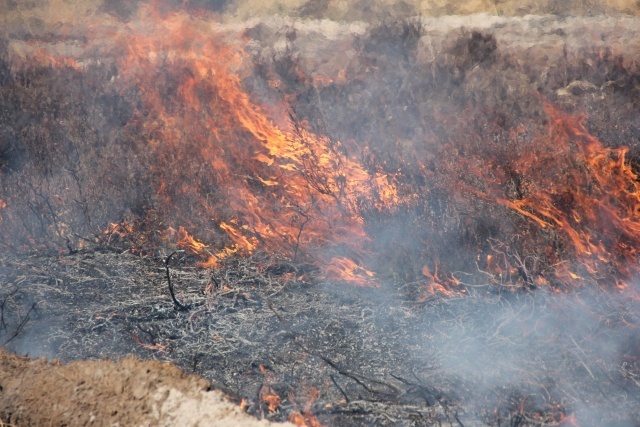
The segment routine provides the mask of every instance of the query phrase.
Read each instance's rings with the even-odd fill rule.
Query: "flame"
[[[107,227],[103,232],[104,236],[107,237],[116,236],[122,238],[130,235],[134,233],[135,230],[134,225],[126,221],[123,221],[119,223],[109,223]]]
[[[467,180],[449,170],[444,171],[453,177],[447,181],[451,192],[460,196],[472,195],[485,204],[498,203],[530,222],[532,230],[539,236],[558,236],[559,246],[547,250],[543,247],[529,249],[545,268],[529,276],[520,258],[520,265],[501,260],[499,266],[493,258],[486,258],[487,272],[496,275],[518,273],[533,284],[542,286],[562,284],[570,288],[589,281],[615,286],[619,277],[626,281],[637,274],[637,249],[640,245],[640,186],[637,175],[627,160],[628,147],[607,148],[584,128],[585,116],[566,114],[546,100],[540,99],[549,120],[546,131],[540,132],[527,141],[519,136],[520,131],[513,131],[507,146],[510,152],[502,156],[483,148],[468,154],[468,158],[457,157],[456,170],[462,170],[473,179]],[[518,181],[517,188],[505,197],[505,188],[512,188],[514,179]]]
[[[184,227],[180,226],[177,235],[177,246],[194,254],[201,255],[205,259],[197,264],[204,268],[215,268],[219,266],[219,262],[231,254],[233,252],[219,252],[213,255],[209,250],[209,246],[199,241],[189,234]]]
[[[539,143],[537,151],[519,159],[518,166],[522,174],[535,174],[538,181],[522,199],[513,201],[497,200],[515,211],[533,220],[542,228],[554,228],[566,236],[579,263],[591,274],[602,271],[615,260],[616,267],[624,277],[630,277],[635,268],[636,249],[640,244],[640,189],[638,178],[626,160],[627,147],[614,149],[604,147],[601,142],[587,132],[584,126],[584,117],[569,115],[560,111],[549,103],[545,102],[545,109],[551,120],[545,143]],[[556,267],[556,277],[563,279],[577,280],[582,279],[580,274],[570,271],[565,263]],[[542,177],[536,169],[545,163],[567,167],[559,170],[547,170]],[[549,162],[551,156],[561,159]]]
[[[131,331],[131,336],[133,341],[138,345],[146,349],[151,350],[156,350],[162,353],[166,353],[170,351],[171,349],[170,345],[168,344],[158,344],[160,343],[152,344],[148,344],[143,342],[132,332]]]
[[[459,283],[454,279],[443,280],[438,277],[438,263],[436,263],[434,272],[432,274],[427,263],[424,265],[421,272],[423,276],[429,280],[423,285],[423,297],[418,298],[418,302],[423,302],[429,299],[431,296],[439,294],[451,297],[459,294],[459,293],[464,291],[458,288]]]
[[[271,387],[263,386],[260,390],[260,398],[261,402],[266,403],[269,411],[271,413],[275,412],[281,405],[280,398]]]
[[[288,417],[288,421],[300,427],[325,427],[315,416],[312,411],[313,404],[317,401],[320,393],[317,389],[304,387],[300,397],[304,398],[304,409],[300,411],[300,410],[293,411]],[[294,402],[295,407],[296,396],[290,395],[290,401]]]
[[[207,251],[208,246],[203,243],[198,241],[191,236],[184,228],[185,227],[180,226],[178,232],[178,239],[177,246],[182,249],[189,250],[193,253],[197,254],[201,254]]]
[[[148,145],[159,159],[157,194],[167,211],[173,211],[186,201],[197,216],[179,211],[178,246],[206,258],[202,265],[213,266],[231,254],[250,254],[261,248],[301,257],[320,250],[329,256],[315,260],[332,278],[364,285],[374,274],[344,257],[337,258],[330,254],[343,246],[359,256],[365,255],[364,244],[367,240],[359,207],[364,199],[381,208],[395,205],[399,199],[392,178],[379,171],[369,172],[353,157],[347,155],[348,149],[340,142],[310,133],[297,120],[289,130],[278,127],[242,88],[240,73],[245,55],[241,48],[228,43],[211,23],[179,12],[164,18],[148,8],[141,8],[140,22],[115,29],[110,35],[123,53],[118,64],[123,87],[133,83],[140,91],[146,118],[141,124],[150,136]],[[206,221],[216,222],[228,241],[215,249],[206,241],[214,238],[215,233],[205,233],[203,238],[195,238],[186,230],[212,229]],[[162,70],[177,82],[171,98],[164,95],[157,79]],[[202,176],[185,176],[185,171],[194,169],[193,160],[201,161]],[[218,197],[192,197],[207,192],[207,184]],[[193,186],[191,181],[206,181],[205,188]]]
[[[309,413],[300,413],[293,411],[288,418],[288,421],[300,427],[325,427],[313,414]]]
[[[344,281],[366,287],[376,287],[378,286],[374,280],[375,273],[364,268],[355,263],[353,260],[343,257],[334,257],[325,268],[325,272],[328,279],[339,281]]]
[[[268,409],[270,413],[275,412],[281,405],[281,401],[280,396],[276,393],[274,389],[263,383],[259,391],[259,398],[261,402],[267,404]],[[277,380],[275,374],[262,365],[259,366],[261,372],[264,376],[267,383],[273,383]]]
[[[0,200],[0,210],[2,210],[6,209],[7,205],[6,202],[4,202],[1,198]],[[2,220],[1,216],[0,218],[0,222]]]
[[[231,255],[245,256],[262,250],[318,265],[328,279],[375,287],[378,278],[371,267],[371,241],[364,223],[367,212],[392,212],[399,207],[411,209],[432,186],[451,196],[459,213],[472,199],[508,213],[536,235],[558,236],[558,247],[527,249],[542,267],[531,274],[509,260],[486,259],[488,276],[520,276],[531,286],[573,286],[590,280],[626,290],[625,281],[638,273],[637,258],[640,245],[640,195],[638,177],[627,160],[628,148],[608,148],[585,130],[584,117],[567,114],[542,99],[549,126],[529,140],[526,123],[513,127],[505,138],[514,155],[506,159],[490,149],[463,145],[466,141],[441,141],[433,137],[441,153],[429,152],[407,162],[421,163],[424,184],[418,184],[399,169],[392,173],[377,165],[365,144],[336,140],[309,132],[309,127],[292,112],[285,101],[260,106],[242,84],[253,69],[244,50],[245,39],[231,37],[211,17],[190,15],[184,12],[160,13],[151,5],[140,5],[137,18],[117,25],[95,15],[87,21],[88,34],[84,53],[56,52],[55,43],[48,47],[16,41],[23,62],[31,60],[53,67],[70,67],[82,73],[97,58],[110,58],[118,72],[110,83],[112,89],[135,101],[136,109],[126,129],[145,141],[140,156],[149,159],[153,195],[147,215],[140,222],[172,239],[172,243],[200,257],[202,266],[215,267]],[[411,274],[420,277],[426,295],[456,293],[462,289],[446,258],[430,269],[439,255],[421,247],[415,256],[421,257]],[[333,84],[346,78],[346,70],[338,76],[306,75],[297,68],[298,77],[311,85]],[[108,225],[104,235],[122,237],[144,232],[124,223]],[[4,200],[0,200],[3,222],[12,216]],[[284,83],[270,77],[268,84],[275,94]],[[520,177],[517,192],[504,191],[515,178]],[[433,116],[446,126],[457,118]],[[424,155],[436,165],[430,169],[423,165]],[[447,155],[453,156],[452,166],[441,158]],[[72,234],[65,229],[57,234]]]

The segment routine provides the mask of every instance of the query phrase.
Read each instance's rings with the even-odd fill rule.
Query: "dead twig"
[[[164,264],[165,262],[166,278],[167,278],[170,295],[174,303],[176,309],[180,311],[187,311],[192,307],[186,306],[180,303],[175,296],[173,286],[171,280],[169,267],[169,263],[171,259],[178,251],[173,251],[165,260]]]
[[[300,240],[304,227],[308,222],[309,220],[309,216],[305,213],[307,212],[300,212],[300,214],[304,217],[304,221],[302,221],[299,227],[298,232],[296,238],[296,242],[294,250],[294,254],[292,262],[295,263],[297,262],[298,252],[299,250]]]
[[[29,319],[30,313],[36,308],[37,302],[34,302],[22,320],[17,327],[13,335],[7,340],[1,346],[5,346],[19,335]]]
[[[380,391],[374,389],[362,381],[365,381],[385,387],[391,390],[396,394],[400,394],[400,390],[396,387],[388,383],[382,381],[367,377],[363,375],[351,372],[340,367],[332,360],[316,351],[311,350],[301,343],[297,334],[287,328],[283,329],[291,340],[293,344],[299,348],[305,353],[319,358],[338,373],[353,380],[368,392],[374,394],[382,393]],[[269,308],[282,323],[283,319],[270,303],[267,303]]]
[[[14,296],[18,291],[18,289],[14,289],[13,291],[6,294],[0,304],[0,329],[5,330],[7,329],[7,327],[4,316],[5,308],[6,304],[10,297]]]
[[[346,404],[350,402],[350,400],[346,393],[339,385],[335,379],[333,375],[329,375],[333,383],[343,396],[345,400]]]

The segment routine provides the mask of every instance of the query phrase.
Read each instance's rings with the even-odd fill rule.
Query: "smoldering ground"
[[[276,420],[285,418],[295,411],[310,411],[327,425],[555,425],[574,416],[580,426],[638,425],[638,334],[630,325],[638,323],[638,300],[592,288],[565,295],[543,291],[497,294],[495,285],[474,288],[468,296],[460,298],[435,297],[420,304],[410,290],[411,284],[370,289],[292,279],[290,274],[301,267],[263,255],[232,262],[210,274],[178,262],[170,269],[180,302],[191,307],[187,312],[176,311],[170,298],[161,259],[140,259],[132,255],[90,250],[64,257],[62,266],[55,257],[2,258],[11,273],[2,276],[3,283],[15,282],[40,305],[21,333],[6,346],[17,351],[35,350],[64,359],[111,358],[130,353],[176,363],[185,370],[205,376],[216,387],[245,400],[250,413]],[[273,413],[261,399],[265,392],[280,396],[281,406]],[[18,318],[21,312],[11,305],[3,310],[4,319]],[[57,280],[42,283],[47,276]]]

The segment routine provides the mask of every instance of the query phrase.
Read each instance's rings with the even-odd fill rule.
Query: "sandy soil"
[[[22,357],[0,350],[0,424],[7,423],[14,425],[80,426],[84,425],[101,426],[194,426],[198,425],[235,426],[268,426],[276,424],[252,418],[246,414],[220,391],[209,389],[209,382],[201,377],[186,374],[171,364],[128,357],[115,363],[106,361],[82,361],[62,365],[58,362]],[[283,426],[292,424],[277,424]]]

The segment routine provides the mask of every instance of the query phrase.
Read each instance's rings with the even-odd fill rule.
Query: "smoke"
[[[475,301],[454,301],[447,304],[448,318],[431,321],[421,333],[435,350],[424,363],[434,363],[446,372],[445,377],[452,381],[457,377],[469,387],[469,396],[479,413],[487,413],[485,421],[509,413],[549,413],[554,403],[565,412],[556,416],[567,416],[573,413],[580,421],[581,426],[604,425],[603,420],[614,422],[606,418],[612,403],[608,397],[626,392],[632,384],[620,369],[624,362],[633,359],[637,349],[628,348],[635,333],[628,328],[628,322],[637,323],[638,302],[619,295],[588,290],[571,294],[550,294],[544,291],[508,296],[504,298],[481,298]],[[635,419],[637,413],[632,404],[617,401],[619,420]]]
[[[631,400],[613,403],[610,397],[636,386],[623,367],[637,358],[635,331],[628,325],[637,325],[637,289],[631,282],[622,294],[589,288],[563,295],[542,290],[512,294],[513,288],[537,287],[527,270],[546,269],[539,264],[545,245],[534,238],[533,230],[516,218],[508,218],[470,199],[460,201],[446,188],[419,186],[425,176],[416,171],[408,187],[426,200],[420,208],[368,217],[373,244],[381,255],[372,262],[373,269],[395,278],[409,299],[422,299],[420,287],[433,281],[422,274],[426,262],[431,274],[444,265],[466,284],[475,298],[447,301],[444,316],[426,320],[409,342],[402,342],[425,367],[435,365],[447,373],[433,384],[460,381],[468,389],[464,399],[476,395],[473,406],[487,418],[464,420],[491,423],[512,413],[522,413],[522,422],[533,414],[556,413],[552,419],[538,418],[538,422],[558,423],[575,413],[581,426],[632,425],[638,415]],[[402,166],[405,178],[412,175],[406,164],[423,155],[428,166],[448,161],[448,155],[436,142],[467,138],[492,126],[510,129],[521,119],[545,116],[541,106],[530,98],[530,91],[539,90],[568,108],[578,105],[584,93],[564,89],[573,81],[594,81],[598,88],[611,78],[610,71],[597,70],[590,55],[612,49],[596,40],[580,36],[583,17],[561,22],[551,17],[516,20],[489,17],[475,21],[478,31],[460,29],[463,17],[422,20],[422,28],[411,22],[387,24],[371,29],[362,43],[355,42],[344,50],[345,63],[324,62],[321,54],[301,64],[310,75],[319,70],[334,83],[320,85],[300,96],[312,106],[298,108],[315,129],[344,140],[367,141],[378,162],[383,162],[390,172]],[[634,132],[638,123],[618,104],[620,91],[609,101],[590,103],[592,123],[599,122],[601,116],[616,116],[622,132]],[[484,134],[476,142],[501,160],[515,155],[518,146],[508,144],[508,134],[500,132]],[[306,37],[301,29],[287,51],[271,53],[276,64],[302,53]],[[521,262],[487,274],[487,254]],[[609,40],[631,40],[599,18],[587,21],[610,35]],[[470,102],[499,113],[484,121],[474,117]],[[635,54],[615,42],[614,54],[629,64],[637,60]],[[618,422],[609,418],[611,404],[619,409]],[[630,140],[618,137],[606,142],[615,147]],[[563,80],[549,67],[570,70]],[[263,28],[262,36],[277,37],[277,31]],[[577,272],[581,265],[568,261],[566,269]],[[456,177],[463,177],[473,169],[461,167]],[[430,109],[440,101],[443,105],[436,115]],[[469,283],[467,273],[479,273],[475,281]],[[513,186],[505,191],[519,192],[515,176]],[[590,128],[611,135],[599,124]],[[392,328],[394,318],[382,316]],[[533,246],[517,246],[527,239]],[[468,127],[461,123],[478,120]],[[462,161],[456,152],[454,163]],[[436,116],[441,121],[423,119]],[[455,133],[462,127],[468,132]]]

